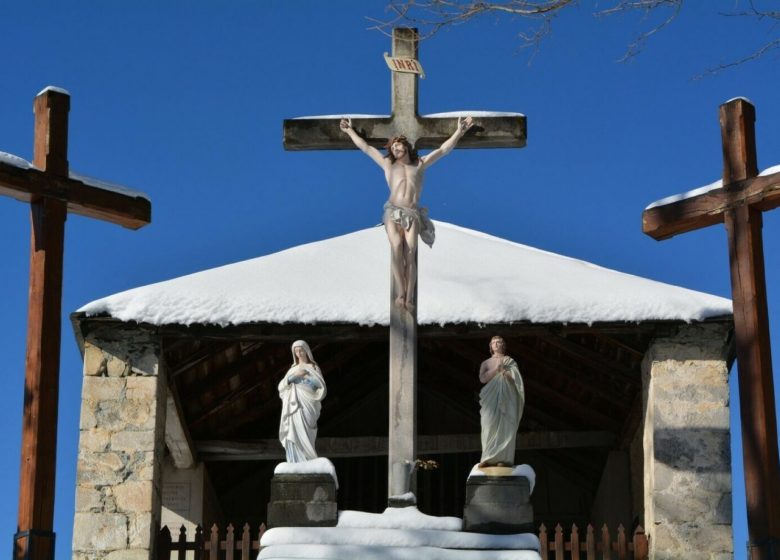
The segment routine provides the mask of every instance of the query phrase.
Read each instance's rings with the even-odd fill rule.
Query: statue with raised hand
[[[480,393],[480,405],[482,455],[478,467],[495,466],[514,466],[516,436],[524,406],[524,390],[522,378],[515,360],[506,355],[506,343],[502,337],[494,335],[489,344],[491,356],[480,365],[479,381],[484,385]]]

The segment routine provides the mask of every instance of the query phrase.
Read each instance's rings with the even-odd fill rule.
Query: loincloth
[[[428,208],[408,208],[397,206],[388,201],[384,204],[383,223],[389,219],[395,223],[401,226],[404,230],[409,231],[415,221],[418,223],[419,227],[418,233],[423,242],[431,248],[435,240],[435,230],[434,225],[428,216]]]

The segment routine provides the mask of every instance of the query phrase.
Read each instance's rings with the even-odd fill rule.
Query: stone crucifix
[[[719,106],[723,154],[722,185],[700,192],[694,192],[652,205],[643,212],[643,232],[658,240],[719,223],[725,223],[728,238],[738,373],[744,467],[748,523],[750,560],[766,560],[780,556],[780,464],[778,446],[762,235],[762,212],[780,206],[780,173],[758,176],[754,123],[756,109],[746,99],[738,98]]]
[[[54,535],[53,528],[60,343],[60,327],[64,230],[67,213],[71,212],[119,224],[137,230],[151,220],[151,202],[140,194],[69,172],[67,153],[70,97],[66,91],[50,87],[37,94],[34,102],[35,124],[33,165],[16,156],[0,152],[0,193],[30,204],[32,224],[25,389],[18,522],[14,543],[14,559],[49,560],[54,559]]]
[[[452,116],[419,116],[418,111],[418,75],[393,71],[392,76],[392,114],[388,117],[354,117],[343,122],[340,117],[288,119],[284,121],[284,147],[288,150],[333,150],[363,148],[385,148],[390,140],[404,135],[408,153],[421,149],[432,148],[440,150],[434,160],[457,144],[457,148],[522,148],[526,142],[526,118],[519,114],[480,114],[476,122]],[[413,254],[407,258],[406,270],[411,270],[415,278],[404,278],[392,273],[394,260],[391,260],[389,391],[388,495],[394,497],[414,489],[413,468],[416,460],[417,418],[416,386],[417,374],[416,265],[417,253]],[[418,56],[418,35],[415,29],[397,28],[393,30],[392,57],[416,60]]]

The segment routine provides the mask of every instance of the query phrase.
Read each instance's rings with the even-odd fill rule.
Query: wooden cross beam
[[[0,153],[0,193],[30,203],[32,224],[26,367],[18,522],[17,532],[14,538],[14,555],[15,559],[48,560],[54,559],[54,538],[53,525],[59,371],[61,303],[64,226],[68,211],[116,223],[134,230],[150,222],[151,202],[141,194],[70,173],[67,156],[69,95],[65,90],[49,87],[37,95],[34,102],[35,121],[34,158],[31,165],[18,157]]]
[[[417,408],[416,391],[417,367],[417,328],[416,311],[406,312],[394,304],[397,294],[405,293],[391,275],[390,313],[389,414],[388,462],[388,496],[398,495],[414,489],[414,477],[410,469],[417,458],[416,429]],[[437,148],[452,135],[458,124],[458,117],[421,117],[418,113],[418,75],[411,73],[394,72],[392,74],[392,115],[385,118],[352,118],[352,128],[371,145],[380,148],[385,146],[389,139],[403,133],[416,149]],[[284,148],[293,150],[357,149],[350,137],[339,128],[339,117],[289,119],[284,121]],[[478,116],[476,123],[458,143],[456,148],[522,148],[526,142],[526,118],[521,114],[498,115]],[[396,28],[393,32],[392,51],[393,57],[418,59],[418,35],[416,29]],[[418,303],[416,293],[411,301]]]
[[[738,368],[744,466],[751,560],[763,560],[780,556],[780,462],[778,458],[778,446],[762,238],[762,212],[780,206],[780,172],[758,177],[754,125],[756,110],[746,99],[735,99],[720,106],[720,120],[724,161],[722,185],[715,185],[705,192],[694,192],[677,200],[651,206],[643,212],[643,231],[658,240],[721,222],[725,223],[728,235]]]

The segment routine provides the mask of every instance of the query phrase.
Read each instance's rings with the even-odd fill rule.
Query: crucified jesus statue
[[[382,168],[390,191],[389,200],[384,204],[383,222],[391,246],[392,258],[392,273],[399,290],[395,300],[396,305],[411,312],[415,306],[414,297],[416,277],[416,252],[418,235],[431,247],[434,240],[434,226],[428,217],[427,208],[419,208],[418,203],[423,186],[424,172],[428,167],[453,150],[459,140],[474,125],[471,116],[458,119],[457,129],[441,146],[428,154],[419,157],[405,136],[397,136],[390,139],[386,146],[387,155],[383,156],[380,151],[370,145],[352,128],[351,119],[343,118],[340,122],[340,127],[351,139],[356,146]]]

